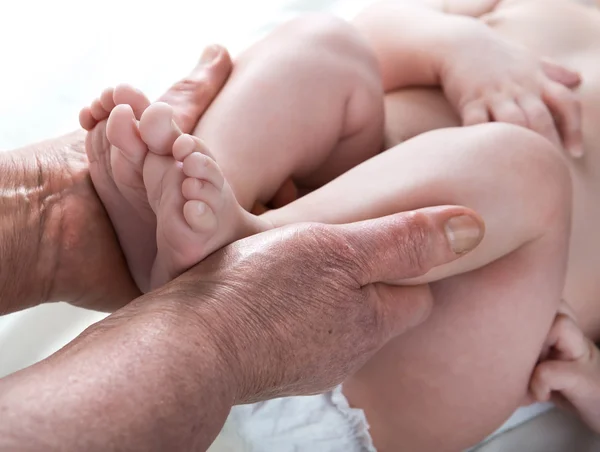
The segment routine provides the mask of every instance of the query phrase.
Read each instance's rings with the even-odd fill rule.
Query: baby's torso
[[[574,210],[570,257],[565,296],[584,316],[585,328],[600,337],[600,10],[584,6],[573,0],[503,0],[497,10],[483,18],[486,23],[508,39],[524,45],[540,56],[548,57],[581,73],[583,82],[579,90],[582,103],[584,142],[586,157],[580,161],[570,161],[574,186]]]

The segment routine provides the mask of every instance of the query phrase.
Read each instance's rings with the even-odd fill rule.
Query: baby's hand
[[[526,127],[541,134],[560,147],[561,143],[573,157],[582,157],[583,151],[581,125],[581,109],[577,94],[571,88],[578,86],[581,80],[578,74],[556,64],[543,61],[522,47],[508,43],[484,25],[476,27],[463,27],[457,29],[441,71],[441,82],[447,97],[461,116],[464,125],[472,125],[494,121],[509,123]]]
[[[577,324],[570,308],[564,301],[548,336],[541,361],[534,371],[530,384],[530,392],[533,399],[542,402],[551,400],[560,406],[577,412],[584,422],[595,431],[600,433],[600,352],[593,342],[586,338]]]

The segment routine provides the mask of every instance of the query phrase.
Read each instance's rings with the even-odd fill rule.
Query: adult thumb
[[[352,277],[362,286],[374,283],[406,279],[424,275],[432,268],[452,261],[475,248],[482,240],[484,232],[484,221],[473,211],[464,207],[450,206],[441,206],[420,209],[371,220],[339,226],[354,260]]]
[[[191,133],[198,122],[222,88],[227,80],[232,69],[232,61],[226,49],[217,45],[213,45],[206,48],[200,60],[191,73],[170,87],[168,91],[157,100],[173,106],[176,123],[184,133]]]
[[[571,70],[549,59],[542,59],[542,67],[545,74],[552,80],[569,88],[575,88],[581,84],[581,77],[579,73]]]

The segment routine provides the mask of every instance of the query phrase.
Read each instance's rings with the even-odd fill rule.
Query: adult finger
[[[449,262],[475,248],[483,238],[484,226],[483,220],[470,209],[454,206],[439,206],[401,213],[377,219],[339,226],[354,261],[352,266],[354,274],[350,275],[362,286],[373,283],[405,279],[423,275],[432,268]]]
[[[541,63],[543,72],[548,78],[569,88],[575,88],[581,84],[581,77],[579,73],[569,69],[549,59],[542,59]]]
[[[557,124],[565,147],[571,155],[576,158],[582,157],[584,152],[583,145],[582,127],[581,118],[581,105],[576,93],[559,84],[553,83],[548,83],[544,89],[542,95],[542,99],[550,109],[557,121]]]
[[[206,48],[199,62],[189,75],[173,85],[169,90],[157,100],[167,103],[173,107],[175,114],[175,119],[178,125],[184,133],[191,133],[202,115],[223,87],[232,69],[231,59],[226,49],[217,45]]]

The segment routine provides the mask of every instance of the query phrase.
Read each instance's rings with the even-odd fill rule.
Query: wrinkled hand
[[[0,450],[43,450],[88,451],[127,450],[161,451],[168,450],[206,450],[221,429],[232,405],[280,396],[310,394],[330,389],[355,371],[390,339],[423,321],[432,307],[432,296],[426,286],[399,287],[381,283],[421,275],[434,266],[447,263],[478,245],[484,232],[480,217],[462,207],[438,207],[347,225],[297,224],[255,235],[223,248],[172,282],[137,299],[82,333],[79,337],[46,360],[0,380],[0,412],[8,414],[0,425]],[[448,221],[458,215],[468,215],[458,221]]]
[[[581,108],[577,93],[572,90],[582,82],[578,74],[554,63],[542,60],[524,48],[507,42],[485,26],[479,23],[457,29],[441,70],[441,82],[446,96],[460,115],[464,125],[474,125],[492,121],[505,122],[525,127],[539,133],[560,147],[564,147],[573,157],[581,157],[583,153],[581,122]]]
[[[530,384],[530,393],[533,399],[542,402],[551,400],[560,406],[575,412],[594,430],[600,434],[600,352],[594,343],[586,337],[578,325],[573,312],[567,303],[563,302],[547,338],[540,364],[535,369]]]
[[[421,276],[433,267],[453,260],[466,251],[463,244],[451,243],[449,237],[462,235],[457,231],[447,236],[447,220],[459,215],[467,215],[473,219],[471,226],[481,233],[465,247],[470,250],[478,244],[483,234],[483,223],[473,212],[461,207],[438,207],[347,225],[295,224],[241,240],[210,256],[187,273],[148,296],[162,301],[162,309],[176,313],[175,323],[183,326],[195,321],[201,325],[202,337],[210,337],[237,383],[236,403],[245,403],[274,397],[316,393],[334,387],[358,369],[391,338],[422,322],[432,309],[432,297],[427,286],[392,286],[382,282]],[[452,245],[462,247],[454,253]],[[185,342],[189,341],[190,333],[185,333]],[[163,300],[186,300],[176,303]]]

